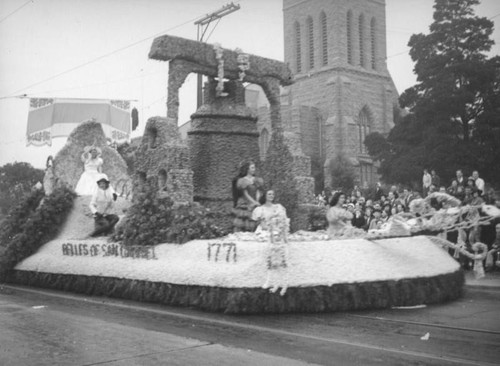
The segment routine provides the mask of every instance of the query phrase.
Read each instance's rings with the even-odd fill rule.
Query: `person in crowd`
[[[457,184],[460,186],[465,186],[466,184],[465,177],[464,179],[463,173],[461,169],[460,169],[456,171],[456,176]]]
[[[269,230],[270,219],[274,217],[281,216],[286,217],[286,209],[280,204],[275,202],[275,194],[274,190],[268,190],[261,196],[259,201],[260,205],[255,208],[252,213],[252,220],[259,224],[258,225],[255,231],[256,233]]]
[[[254,231],[257,226],[257,222],[252,219],[252,212],[254,208],[260,205],[259,200],[262,195],[263,179],[255,176],[256,170],[256,165],[252,162],[247,162],[241,166],[239,173],[232,181],[233,205],[232,213],[235,217],[233,221],[233,228],[234,232],[247,231]]]
[[[365,224],[363,228],[366,232],[367,231],[371,223],[372,219],[373,208],[370,204],[370,206],[366,206],[365,209],[364,214]]]
[[[431,172],[431,184],[432,184],[436,187],[440,187],[441,183],[440,177],[439,177],[434,169],[432,169]]]
[[[387,198],[388,203],[392,206],[395,206],[396,201],[398,198],[397,193],[393,192],[394,191],[389,191]]]
[[[378,221],[387,222],[390,216],[390,215],[386,210],[382,210],[380,220]]]
[[[116,201],[117,197],[116,193],[110,188],[110,181],[105,178],[101,178],[97,182],[98,189],[93,193],[89,206],[94,218],[94,231],[89,235],[93,237],[110,234],[113,230],[114,227],[119,220],[119,217],[115,214],[114,207],[114,201]]]
[[[361,197],[361,189],[360,191],[359,186],[355,185],[351,193],[351,197],[352,196],[356,197],[356,200],[360,195]]]
[[[362,209],[360,206],[356,206],[354,211],[353,218],[351,222],[353,226],[357,228],[362,229],[365,227],[366,223],[365,216],[362,211]]]
[[[471,185],[466,185],[464,189],[464,195],[462,201],[461,199],[462,203],[463,206],[468,205],[470,205],[473,199],[474,199],[473,194],[473,187],[469,186]]]
[[[326,216],[328,224],[327,234],[330,238],[343,237],[350,237],[355,236],[359,232],[363,232],[363,231],[353,227],[351,221],[353,218],[353,214],[343,208],[346,200],[346,195],[342,192],[336,192],[333,197],[330,203],[330,207],[327,212]]]
[[[398,191],[398,189],[397,185],[392,185],[389,191],[390,192],[392,192],[397,199],[399,195]]]
[[[385,194],[384,194],[382,195],[381,195],[380,199],[380,203],[382,206],[386,204],[387,202],[387,198]]]
[[[427,195],[428,195],[430,186],[431,186],[432,182],[432,178],[427,169],[424,169],[423,173],[422,182],[422,186],[423,190],[422,190],[424,199]]]
[[[404,198],[403,199],[403,203],[406,208],[408,208],[410,203],[414,198],[414,194],[412,189],[408,187],[405,187],[403,191]]]
[[[102,152],[100,148],[93,146],[86,146],[81,156],[81,160],[84,165],[84,170],[79,179],[75,187],[75,192],[79,195],[93,195],[97,191],[97,187],[95,182],[101,178],[108,179],[107,175],[102,172],[103,159],[101,158]]]
[[[485,270],[488,272],[495,270],[500,270],[500,223],[495,225],[496,236],[494,241],[491,246],[487,254],[485,266]]]
[[[468,177],[466,181],[466,186],[470,186],[473,190],[477,188],[475,184],[475,179],[471,176],[472,177]]]
[[[372,207],[373,209],[373,205],[374,203],[372,199],[367,199],[365,203],[365,207]]]
[[[368,230],[377,229],[377,224],[381,219],[382,211],[379,209],[374,209],[372,214],[372,218],[369,225]]]
[[[382,195],[385,195],[380,182],[377,182],[376,187],[375,193],[374,195],[374,199],[375,201],[379,201],[380,200]]]
[[[353,195],[351,195],[351,197],[349,199],[349,203],[354,204],[357,202],[357,196]]]
[[[440,186],[438,192],[443,193],[447,193],[446,188],[445,186]]]
[[[456,197],[458,188],[458,181],[455,179],[453,179],[451,183],[450,187],[447,188],[446,193],[450,194],[451,195]]]
[[[474,170],[472,174],[472,178],[474,179],[475,185],[478,190],[480,195],[483,195],[485,191],[485,183],[483,179],[479,177],[479,174],[477,170]]]
[[[457,188],[455,196],[458,199],[462,201],[464,199],[465,195],[465,187],[461,185],[458,185]]]
[[[392,207],[390,203],[388,202],[387,202],[383,205],[382,212],[385,212],[388,218],[391,214],[391,211]]]
[[[397,203],[396,206],[396,214],[404,213],[406,211],[405,207],[403,203]]]
[[[480,195],[480,191],[477,189],[473,189],[472,192],[473,199],[471,200],[470,204],[474,206],[479,206],[484,204],[484,201]]]

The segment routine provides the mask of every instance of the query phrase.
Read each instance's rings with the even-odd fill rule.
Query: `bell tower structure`
[[[393,112],[397,105],[398,93],[387,68],[385,0],[283,0],[285,61],[289,66],[294,76],[294,84],[287,87],[282,94],[282,103],[289,106],[283,109],[284,126],[293,126],[293,130],[299,137],[302,149],[312,160],[324,163],[325,186],[330,184],[328,168],[331,161],[341,155],[348,159],[354,167],[360,186],[367,186],[378,181],[377,167],[368,154],[363,140],[371,131],[387,135],[394,124]]]

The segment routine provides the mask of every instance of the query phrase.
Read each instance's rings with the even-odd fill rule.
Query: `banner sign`
[[[101,124],[105,135],[112,142],[121,143],[129,140],[131,131],[131,122],[130,101],[124,100],[117,100],[54,98],[30,98],[30,110],[28,114],[27,133],[27,146],[32,145],[36,146],[51,145],[52,138],[69,136],[71,133],[80,123],[92,120]]]

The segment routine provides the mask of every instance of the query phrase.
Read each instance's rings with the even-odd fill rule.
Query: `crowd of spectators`
[[[415,190],[408,186],[399,187],[395,184],[389,187],[383,187],[381,183],[377,183],[376,188],[367,194],[356,185],[350,192],[345,192],[347,197],[344,208],[353,214],[352,226],[366,230],[378,229],[394,215],[402,213],[409,212],[410,204],[414,199],[423,198],[434,192],[446,193],[460,200],[462,205],[479,206],[486,203],[500,208],[500,194],[495,194],[494,190],[486,191],[484,181],[479,175],[479,171],[473,171],[471,177],[465,178],[462,170],[457,170],[455,177],[447,187],[434,169],[429,172],[426,168],[423,173],[421,191]],[[500,223],[500,218],[495,218],[488,227],[482,227],[480,240],[487,245],[489,250],[496,246],[500,248],[500,231],[495,234],[495,226]],[[329,206],[333,192],[330,194],[324,192],[316,197],[319,206]]]

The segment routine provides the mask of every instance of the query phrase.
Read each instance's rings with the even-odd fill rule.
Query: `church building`
[[[398,94],[386,65],[386,33],[385,0],[283,0],[285,60],[294,75],[294,84],[284,89],[282,95],[282,119],[285,130],[295,135],[295,140],[299,140],[302,152],[311,158],[313,168],[324,166],[325,187],[329,185],[331,179],[328,170],[331,161],[341,155],[351,163],[357,176],[357,183],[361,186],[373,185],[378,178],[376,165],[369,156],[363,141],[369,133],[376,132],[386,135],[394,125],[393,112],[397,102]],[[263,156],[269,140],[270,126],[263,110],[259,109],[258,127],[261,134],[261,145]]]

